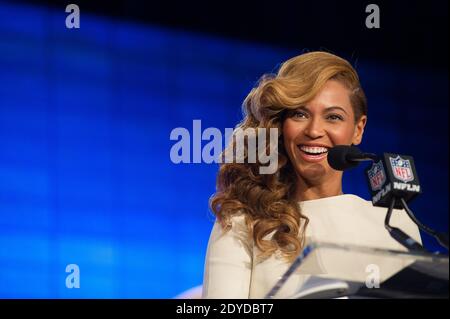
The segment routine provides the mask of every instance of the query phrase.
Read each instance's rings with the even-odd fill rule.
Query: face
[[[328,177],[342,176],[342,173],[331,168],[327,161],[327,152],[329,148],[338,145],[356,145],[360,144],[367,119],[365,115],[355,124],[354,112],[350,102],[349,90],[339,82],[330,79],[314,98],[309,102],[293,110],[288,111],[288,115],[283,124],[283,135],[285,148],[298,176],[308,182],[323,181]]]

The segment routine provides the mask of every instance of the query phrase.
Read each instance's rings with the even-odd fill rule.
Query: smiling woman
[[[353,83],[341,76],[341,80],[332,78],[326,82],[314,98],[305,105],[289,111],[283,123],[283,134],[286,150],[297,175],[296,194],[298,200],[309,200],[338,195],[342,194],[342,171],[333,170],[326,161],[328,149],[337,145],[357,145],[361,143],[362,138],[367,119],[367,103],[363,92],[358,83]],[[353,108],[351,101],[351,97],[354,91],[361,95],[356,101]]]
[[[367,101],[356,72],[348,61],[327,52],[310,52],[293,58],[283,63],[276,75],[264,75],[248,95],[243,104],[245,117],[237,128],[277,128],[279,133],[278,140],[278,169],[272,174],[263,175],[258,173],[259,163],[222,163],[217,177],[217,191],[211,199],[211,208],[217,218],[209,241],[205,264],[203,296],[207,298],[262,298],[273,286],[309,241],[321,241],[345,244],[358,244],[381,248],[404,250],[383,228],[384,214],[370,202],[351,194],[342,194],[342,172],[332,169],[327,162],[328,149],[337,145],[356,145],[361,143],[367,119]],[[319,260],[316,268],[290,277],[286,290],[281,292],[281,297],[292,295],[301,284],[312,274],[325,274],[332,270]],[[393,221],[420,243],[420,237],[417,227],[408,219],[406,214],[394,214],[397,219]],[[232,149],[235,145],[231,142],[228,147]]]

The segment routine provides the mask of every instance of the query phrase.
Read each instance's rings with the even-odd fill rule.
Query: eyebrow
[[[329,107],[328,107],[324,110],[328,111],[335,110],[340,110],[344,112],[346,115],[347,113],[344,108],[343,108],[339,106],[331,106]]]
[[[340,110],[344,112],[344,113],[348,115],[348,114],[345,110],[345,109],[339,106],[329,106],[331,107],[326,107],[325,110],[327,112],[334,110]],[[304,110],[309,112],[309,111],[306,106],[300,106],[296,109],[299,109]]]

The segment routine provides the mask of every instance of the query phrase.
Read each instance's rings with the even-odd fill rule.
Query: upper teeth
[[[301,146],[301,150],[302,150],[309,153],[320,153],[327,152],[328,150],[327,148],[323,147],[315,147]]]

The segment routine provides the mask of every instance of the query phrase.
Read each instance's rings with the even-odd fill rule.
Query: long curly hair
[[[328,80],[337,80],[349,90],[350,99],[355,115],[355,123],[363,115],[367,114],[367,102],[356,72],[348,61],[329,53],[319,51],[306,53],[290,59],[282,64],[276,74],[264,74],[242,103],[244,119],[235,127],[241,129],[278,128],[278,168],[274,174],[259,174],[260,162],[229,163],[222,161],[217,178],[216,193],[210,198],[210,207],[223,229],[227,231],[232,227],[231,218],[237,215],[244,214],[249,236],[259,250],[258,258],[267,258],[278,250],[287,261],[293,261],[305,244],[305,230],[309,219],[302,214],[300,207],[294,196],[296,189],[296,175],[283,144],[282,127],[288,110],[293,109],[308,102],[315,96]],[[236,146],[236,140],[232,137],[223,154]],[[246,151],[248,145],[244,145]]]

